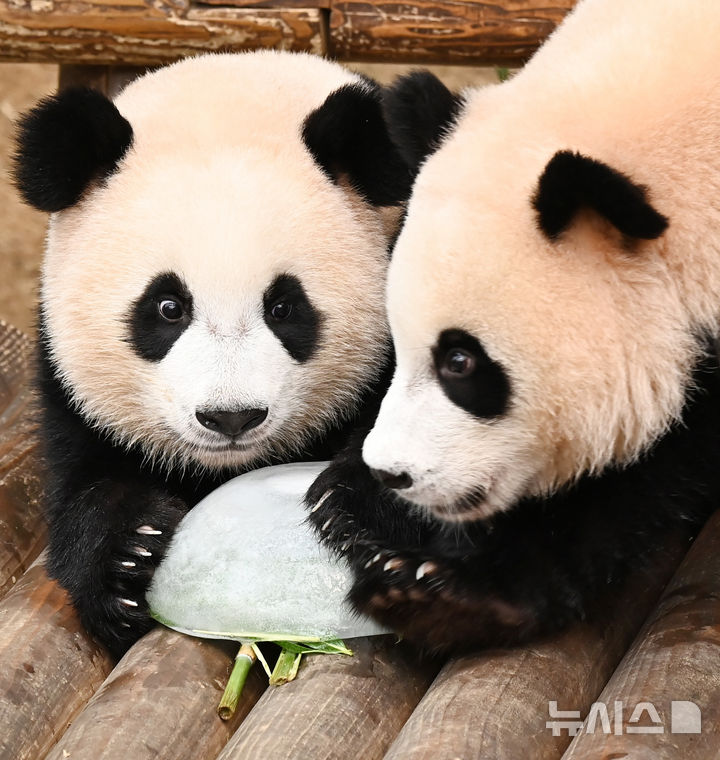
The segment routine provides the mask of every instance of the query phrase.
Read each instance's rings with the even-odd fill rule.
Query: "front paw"
[[[417,552],[399,552],[378,548],[374,553],[367,552],[363,563],[355,566],[355,582],[349,596],[351,603],[360,612],[374,618],[421,648],[433,653],[460,652],[480,647],[509,645],[524,640],[536,630],[538,619],[535,611],[526,603],[515,600],[477,580],[460,561],[432,558]]]
[[[155,501],[149,509],[137,513],[126,528],[112,537],[103,585],[84,614],[87,626],[101,639],[116,656],[122,655],[133,643],[153,627],[154,623],[150,616],[145,596],[153,577],[156,568],[164,557],[173,535],[186,510],[182,502],[167,497]]]
[[[317,478],[308,491],[305,500],[308,513],[308,522],[314,529],[320,541],[337,554],[351,558],[357,550],[361,550],[372,537],[370,530],[373,514],[381,508],[383,499],[378,486],[372,479],[361,461],[352,459],[335,460]]]
[[[308,491],[305,500],[308,513],[308,521],[315,531],[320,541],[338,555],[345,557],[352,565],[379,544],[417,549],[430,541],[433,531],[430,523],[420,518],[391,490],[383,488],[371,475],[367,467],[359,459],[346,459],[333,462],[316,480]]]

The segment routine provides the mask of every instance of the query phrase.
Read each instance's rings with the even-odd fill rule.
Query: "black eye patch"
[[[321,313],[311,304],[299,279],[293,275],[280,274],[266,290],[263,297],[264,317],[265,323],[281,342],[285,349],[292,358],[301,363],[310,359],[317,347],[323,318]]]
[[[193,306],[191,294],[182,279],[172,272],[158,274],[149,284],[142,294],[134,303],[127,318],[129,330],[129,342],[137,354],[147,361],[158,362],[164,358],[178,339],[191,323]],[[166,316],[173,316],[171,321]]]
[[[446,396],[455,404],[476,417],[487,419],[503,415],[507,410],[511,389],[508,377],[501,365],[490,358],[478,340],[464,330],[456,329],[448,329],[439,334],[437,343],[432,350],[434,365],[439,382]]]

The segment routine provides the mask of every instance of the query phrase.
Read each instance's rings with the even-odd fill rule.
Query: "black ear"
[[[88,88],[69,88],[59,94],[46,98],[21,118],[18,127],[16,151],[14,158],[14,175],[16,184],[24,200],[42,211],[56,212],[75,204],[92,181],[111,174],[132,143],[134,133],[129,123],[118,111],[112,102],[99,92]]]
[[[391,137],[399,149],[406,162],[416,171],[425,158],[437,149],[445,133],[459,114],[463,101],[459,95],[454,94],[434,75],[428,71],[415,71],[396,80],[383,94],[383,109]]]
[[[575,216],[581,208],[590,208],[608,220],[623,234],[629,237],[641,239],[654,239],[660,236],[668,226],[668,219],[653,208],[647,199],[645,188],[635,183],[628,177],[604,163],[570,151],[558,151],[549,162],[539,180],[532,202],[537,213],[539,226],[550,239],[555,239],[570,226]]]
[[[348,177],[353,185],[372,205],[385,206],[396,205],[408,198],[412,181],[412,173],[390,139],[381,109],[379,86],[373,82],[344,85],[329,95],[323,104],[306,118],[302,134],[303,141],[323,171],[335,182],[343,175]]]

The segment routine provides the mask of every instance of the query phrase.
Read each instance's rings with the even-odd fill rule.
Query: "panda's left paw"
[[[348,457],[335,460],[320,474],[308,491],[305,498],[309,525],[314,529],[319,540],[335,553],[351,561],[357,552],[364,550],[374,538],[374,521],[384,518],[388,499],[360,460]]]
[[[450,559],[431,558],[416,552],[397,552],[378,548],[373,554],[368,554],[361,565],[355,565],[355,582],[348,598],[357,610],[377,620],[406,639],[431,652],[467,651],[479,647],[509,645],[524,640],[536,630],[537,614],[528,604],[510,599],[503,593],[475,580],[462,562]]]

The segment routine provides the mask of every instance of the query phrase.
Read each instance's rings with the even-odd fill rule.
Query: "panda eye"
[[[163,298],[158,301],[158,311],[161,317],[166,321],[170,323],[177,323],[182,319],[185,313],[183,305],[178,299],[172,298]]]
[[[440,368],[440,372],[446,379],[461,379],[470,376],[474,371],[476,367],[476,358],[463,349],[450,349],[446,354]]]
[[[278,302],[271,308],[270,313],[273,319],[280,321],[287,319],[291,314],[293,309],[291,303],[287,302]]]

